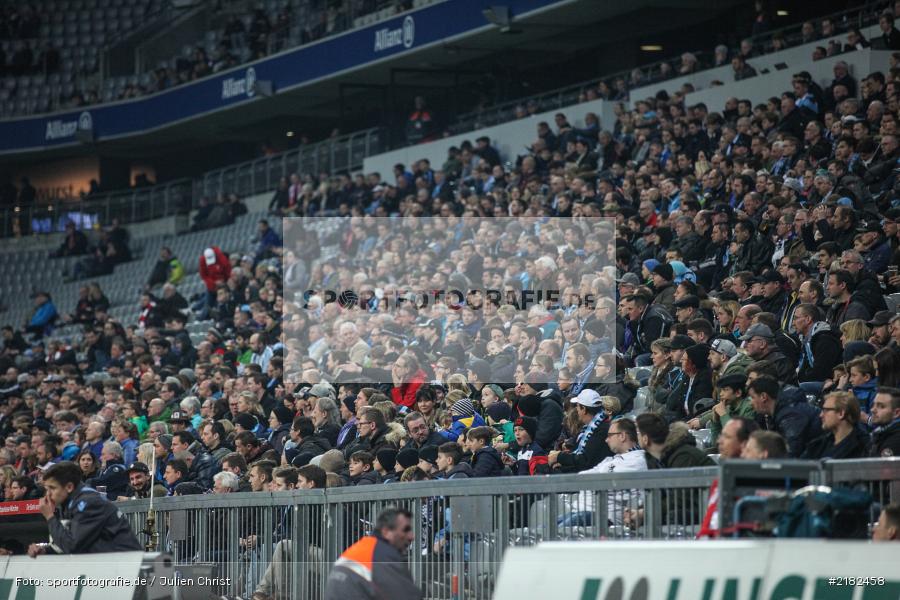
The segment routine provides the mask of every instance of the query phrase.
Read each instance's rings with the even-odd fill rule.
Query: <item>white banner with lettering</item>
[[[555,600],[897,600],[900,596],[900,544],[819,540],[723,541],[545,543],[533,548],[512,548],[507,551],[500,573],[494,600],[521,600],[525,598],[545,598]]]

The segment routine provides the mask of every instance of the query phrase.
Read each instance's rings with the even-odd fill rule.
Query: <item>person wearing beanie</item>
[[[257,418],[248,413],[239,413],[234,419],[235,430],[237,434],[244,431],[248,431],[254,433],[259,424]]]
[[[402,449],[397,453],[395,463],[395,477],[399,478],[399,477],[407,468],[416,466],[419,461],[419,452],[414,448],[407,446]]]
[[[550,470],[547,455],[543,448],[534,441],[538,428],[538,423],[535,418],[527,416],[519,416],[514,422],[514,432],[516,440],[517,452],[514,460],[510,457],[505,457],[504,461],[511,466],[515,475],[528,475],[549,474]]]
[[[674,276],[674,269],[669,263],[661,263],[652,270],[652,280],[654,292],[654,297],[651,303],[663,307],[670,315],[674,315],[675,311],[674,307],[676,287],[673,282]]]
[[[540,393],[534,392],[529,392],[529,385],[517,386],[517,393],[521,394],[516,405],[516,412],[521,415],[533,417],[537,420],[538,426],[534,441],[541,447],[551,448],[559,436],[562,429],[564,414],[561,401],[557,392],[544,391]]]
[[[477,427],[487,425],[481,415],[475,412],[474,404],[470,398],[462,398],[453,403],[450,410],[452,417],[452,423],[449,429],[438,431],[439,435],[446,441],[451,442],[461,441],[460,438],[466,431],[473,427]]]
[[[709,347],[704,344],[696,344],[687,348],[682,356],[681,363],[683,375],[675,389],[669,394],[667,401],[667,412],[671,420],[682,420],[692,418],[696,416],[695,406],[699,400],[713,398],[712,376],[709,366]]]
[[[487,410],[492,405],[496,403],[503,403],[503,392],[499,385],[495,384],[489,384],[482,389],[481,394],[481,402],[483,409]]]
[[[397,477],[395,473],[396,459],[399,451],[389,448],[383,448],[376,453],[373,465],[374,470],[379,474],[383,483],[390,483],[396,481]]]
[[[438,446],[426,446],[418,450],[418,467],[431,477],[437,473]]]

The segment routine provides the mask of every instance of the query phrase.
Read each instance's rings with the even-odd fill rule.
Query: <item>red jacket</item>
[[[395,404],[404,406],[411,408],[414,406],[416,393],[420,387],[424,384],[426,375],[424,371],[420,369],[413,375],[412,380],[397,387],[392,388],[391,393],[392,399]]]
[[[211,292],[215,290],[218,283],[224,282],[229,278],[231,271],[231,265],[229,259],[218,246],[212,246],[216,259],[212,265],[207,265],[204,256],[201,254],[199,261],[199,273],[207,288]]]

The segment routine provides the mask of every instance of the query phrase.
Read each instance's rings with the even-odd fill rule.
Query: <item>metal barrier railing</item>
[[[716,467],[629,473],[451,480],[272,493],[249,493],[162,498],[154,504],[161,551],[172,552],[181,571],[206,568],[229,580],[215,593],[249,597],[259,585],[271,597],[322,599],[330,567],[345,548],[370,532],[378,513],[388,506],[401,506],[413,514],[414,541],[409,554],[409,568],[428,598],[489,598],[506,548],[556,540],[647,539],[692,539],[698,534],[707,505],[709,487],[720,472]],[[837,485],[861,483],[878,492],[875,499],[884,503],[900,497],[900,459],[826,462],[826,481]],[[144,529],[148,500],[124,502],[120,505],[136,532]]]
[[[279,179],[294,173],[303,174],[336,173],[362,169],[364,157],[384,150],[385,132],[380,128],[373,128],[307,145],[270,156],[208,172],[196,180],[185,178],[163,184],[93,195],[76,199],[56,199],[25,207],[16,207],[0,210],[0,237],[15,237],[25,235],[62,232],[67,221],[73,222],[78,229],[88,230],[98,224],[107,224],[117,218],[121,224],[135,223],[189,212],[198,205],[201,196],[214,197],[219,194],[235,193],[244,196],[271,191],[277,187]]]
[[[177,214],[190,212],[194,181],[186,178],[162,184],[101,194],[94,194],[76,199],[61,200],[57,199],[28,206],[10,208],[0,211],[0,236],[4,237],[62,232],[67,222],[72,221],[78,229],[89,230],[98,224],[107,224],[116,218],[122,223],[135,223]]]
[[[200,184],[200,192],[206,196],[233,192],[243,195],[267,192],[276,188],[280,178],[296,173],[318,174],[324,172],[333,174],[362,168],[365,157],[383,150],[385,137],[383,128],[372,128],[297,148],[289,151],[230,166],[205,173]]]

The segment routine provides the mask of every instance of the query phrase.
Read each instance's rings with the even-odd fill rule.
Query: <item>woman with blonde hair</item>
[[[735,319],[740,309],[739,302],[728,300],[717,302],[714,310],[719,332],[733,336]]]
[[[0,493],[2,493],[5,500],[13,497],[10,488],[13,478],[14,479],[18,476],[14,467],[7,464],[0,468]]]
[[[452,374],[447,379],[447,385],[448,395],[455,390],[463,391],[465,396],[469,394],[469,385],[465,376],[461,374]]]
[[[865,320],[859,319],[852,319],[844,322],[840,325],[841,339],[841,344],[845,347],[849,342],[858,341],[868,341],[870,334],[870,329]]]
[[[152,468],[154,452],[154,443],[143,443],[138,447],[136,455],[137,456],[136,461],[145,464],[148,468]]]

